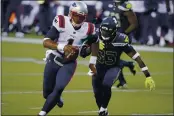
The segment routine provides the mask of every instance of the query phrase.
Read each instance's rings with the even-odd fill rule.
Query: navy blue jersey
[[[119,66],[120,57],[122,53],[123,52],[128,53],[132,52],[133,48],[129,43],[129,39],[127,35],[123,34],[124,33],[117,32],[115,37],[112,41],[112,42],[99,41],[99,51],[97,59],[97,65],[99,65],[105,67],[111,68],[112,67]],[[100,39],[100,36],[99,37]]]
[[[131,11],[132,11],[132,7],[130,3],[128,2],[126,2],[118,6],[115,6],[114,2],[112,1],[104,1],[103,4],[103,10],[104,10],[102,15],[102,19],[103,18],[110,16],[115,16],[117,19],[119,28],[119,32],[124,32],[129,26],[130,25],[128,20],[126,16],[125,17],[124,12]]]
[[[119,22],[120,20],[120,30],[118,31],[123,32],[129,27],[130,24],[127,17],[124,15],[124,12],[132,11],[132,7],[130,3],[128,2],[126,2],[122,4],[116,7],[115,7],[114,11],[115,9],[115,15],[117,18]]]

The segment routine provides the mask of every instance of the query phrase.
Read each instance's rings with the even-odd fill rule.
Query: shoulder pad
[[[132,4],[128,2],[124,2],[124,3],[118,6],[118,10],[119,9],[123,11],[128,11],[132,10]]]
[[[116,34],[117,38],[115,40],[119,43],[129,43],[129,38],[126,34],[118,32]]]
[[[55,17],[52,23],[53,26],[59,31],[60,31],[65,28],[65,17],[63,15],[59,15]]]
[[[88,26],[87,35],[91,35],[95,33],[95,28],[94,24],[88,22]]]

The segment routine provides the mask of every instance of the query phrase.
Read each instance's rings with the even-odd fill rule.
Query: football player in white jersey
[[[83,57],[87,56],[86,52],[82,52],[87,50],[88,46],[97,42],[97,36],[95,33],[95,29],[94,24],[86,22],[85,21],[86,18],[88,13],[87,5],[83,2],[79,1],[74,1],[71,5],[69,9],[69,16],[67,16],[59,15],[54,18],[53,23],[51,28],[48,32],[43,41],[43,46],[46,48],[50,49],[48,53],[47,51],[46,63],[44,71],[43,90],[43,95],[46,100],[41,110],[38,115],[40,116],[44,116],[48,114],[56,105],[57,104],[60,108],[63,107],[63,102],[61,99],[61,95],[63,91],[71,79],[76,69],[77,64],[76,60],[79,54]],[[98,53],[93,53],[91,57],[91,61],[89,62],[95,61],[94,56]]]

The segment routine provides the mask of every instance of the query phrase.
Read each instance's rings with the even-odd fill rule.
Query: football
[[[64,62],[76,60],[79,54],[79,48],[75,46],[72,47],[72,52],[65,51],[64,54]]]

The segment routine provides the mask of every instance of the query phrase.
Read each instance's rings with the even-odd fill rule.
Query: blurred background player
[[[12,15],[13,13],[13,17],[16,17],[16,32],[15,36],[18,37],[24,37],[24,34],[22,30],[20,16],[21,10],[20,12],[20,7],[22,0],[8,0],[8,3],[5,15],[4,13],[2,13],[4,17],[3,22],[3,31],[2,36],[8,36],[9,30],[9,22],[10,18]],[[5,9],[4,7],[3,9]]]
[[[21,13],[21,22],[22,28],[24,32],[25,33],[27,34],[32,33],[32,29],[35,28],[36,25],[38,21],[38,19],[39,15],[38,17],[39,11],[39,5],[38,1],[31,1],[27,0],[29,1],[25,0],[25,1],[23,0],[21,4],[22,7],[23,5],[23,13]]]
[[[38,1],[39,5],[39,18],[38,16],[39,20],[39,31],[36,33],[39,35],[46,35],[46,34],[50,28],[52,21],[50,17],[53,17],[51,16],[52,14],[50,3],[54,0],[44,0],[42,1]]]
[[[129,41],[129,37],[123,33],[118,32],[118,23],[115,17],[106,17],[102,22],[100,27],[99,28],[99,45],[96,45],[96,49],[92,49],[92,53],[98,51],[97,60],[91,63],[91,61],[89,67],[91,70],[93,75],[92,80],[92,84],[96,102],[99,109],[99,116],[108,116],[108,112],[107,108],[111,97],[111,88],[114,82],[117,78],[118,77],[121,70],[122,70],[119,65],[120,65],[120,57],[122,53],[123,52],[124,52],[131,58],[136,61],[144,74],[146,78],[145,82],[146,86],[147,87],[151,90],[155,89],[155,84],[149,72],[147,67],[144,62],[141,58],[139,53],[132,47]]]
[[[113,12],[109,15],[117,17],[119,29],[118,30],[119,32],[127,34],[129,36],[129,40],[131,40],[128,42],[132,43],[133,34],[135,31],[138,25],[138,23],[137,18],[135,14],[132,10],[132,5],[126,0],[116,0],[114,1],[114,5]],[[122,69],[118,78],[120,83],[116,86],[118,87],[122,87],[127,88],[127,84],[125,83],[127,83],[123,74],[123,69],[124,67],[128,67],[133,74],[134,76],[136,73],[136,72],[134,68],[135,68],[134,64],[135,65],[132,61],[128,61],[122,60],[120,58],[120,65],[121,69]]]
[[[18,0],[14,1],[15,0],[1,0],[1,17],[2,35],[5,36],[9,35],[10,32],[15,33],[19,37],[24,37],[24,34],[28,36],[28,34],[35,35],[35,33],[42,36],[51,26],[51,22],[55,16],[60,14],[68,16],[68,7],[72,1],[68,1],[46,0],[31,1],[29,0],[22,0],[22,2],[18,2]],[[173,46],[174,44],[173,39],[174,41],[173,27],[174,29],[173,22],[173,16],[174,12],[173,7],[173,0],[128,0],[132,5],[132,9],[136,14],[138,21],[138,28],[135,33],[131,33],[133,36],[132,42],[138,44],[148,45],[152,46],[154,45],[163,47],[164,46]],[[90,10],[90,14],[87,16],[92,17],[86,20],[93,23],[96,16],[97,22],[101,22],[103,18],[115,13],[119,17],[119,12],[118,8],[114,5],[112,0],[107,1],[103,0],[97,1],[99,0],[87,1],[83,0],[88,6]],[[6,17],[10,17],[9,20],[6,20]],[[164,21],[162,15],[165,16]],[[10,14],[11,10],[13,12]],[[98,23],[96,27],[100,24]],[[12,5],[9,7],[7,6]],[[24,33],[17,33],[22,32]]]
[[[166,44],[166,42],[172,43],[171,39],[172,37],[172,35],[168,36],[168,38],[167,40],[166,36],[169,32],[169,35],[172,31],[171,32],[171,27],[172,27],[169,20],[170,20],[171,12],[170,5],[172,1],[173,0],[158,0],[157,7],[157,18],[156,16],[157,21],[157,25],[156,29],[157,31],[157,35],[159,38],[158,42],[156,43],[159,43],[159,46],[165,46]]]

